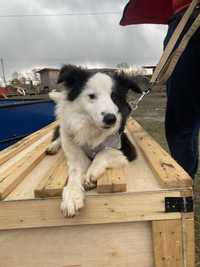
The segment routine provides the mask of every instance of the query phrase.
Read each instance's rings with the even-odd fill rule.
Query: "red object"
[[[9,93],[16,92],[16,89],[11,87],[0,87],[0,99],[1,97],[6,98]]]
[[[124,26],[132,24],[142,24],[146,23],[157,24],[167,24],[169,18],[175,14],[188,6],[191,2],[191,0],[130,0],[128,4],[126,5],[122,18],[120,22],[120,25]]]
[[[173,10],[175,14],[188,7],[191,2],[191,0],[172,0],[173,4]]]

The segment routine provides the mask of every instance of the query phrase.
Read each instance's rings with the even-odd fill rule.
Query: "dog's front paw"
[[[87,191],[91,190],[97,187],[97,182],[91,180],[89,176],[85,175],[83,178],[83,186],[86,192]]]
[[[72,217],[75,216],[76,212],[80,210],[84,205],[84,192],[83,188],[80,187],[75,185],[69,185],[63,188],[63,197],[61,205],[61,210],[64,216]]]
[[[100,176],[104,173],[106,169],[105,168],[103,165],[93,163],[89,168],[84,178],[84,187],[86,190],[90,190],[96,187],[97,181]]]
[[[55,154],[59,151],[60,147],[60,143],[56,141],[55,141],[51,143],[46,150],[46,154],[50,155],[54,155]]]

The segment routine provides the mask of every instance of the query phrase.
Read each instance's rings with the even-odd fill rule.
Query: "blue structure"
[[[0,100],[0,150],[1,150],[13,144],[21,139],[26,136],[34,132],[47,125],[55,120],[54,113],[54,102],[51,100],[27,100],[23,99],[23,100],[12,99],[6,100],[8,99]]]

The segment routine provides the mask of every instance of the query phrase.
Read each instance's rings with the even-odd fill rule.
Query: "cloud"
[[[165,27],[150,25],[133,26],[123,27],[119,26],[120,14],[113,15],[87,16],[30,17],[20,18],[0,18],[1,27],[0,30],[0,57],[4,58],[5,67],[8,76],[14,71],[20,71],[32,68],[38,66],[45,66],[58,67],[65,63],[98,65],[114,67],[121,62],[138,65],[151,64],[155,64],[158,60],[162,51],[162,44],[166,29]],[[24,0],[12,0],[12,4],[8,1],[1,1],[0,6],[0,14],[60,14],[72,12],[72,13],[117,11],[122,12],[127,0],[120,1],[110,0],[106,1],[102,0],[97,1],[91,0],[68,0],[70,1],[62,0],[34,0],[30,1]]]

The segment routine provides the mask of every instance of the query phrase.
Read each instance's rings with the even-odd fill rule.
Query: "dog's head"
[[[127,102],[127,95],[129,90],[132,90],[138,93],[141,93],[141,91],[137,84],[134,81],[127,77],[125,73],[115,73],[112,75],[108,75],[104,73],[96,72],[98,73],[92,73],[86,69],[79,67],[71,65],[65,65],[61,70],[58,79],[58,83],[63,83],[64,87],[65,87],[67,100],[70,105],[69,102],[74,103],[79,106],[79,110],[89,118],[98,128],[109,129],[118,125],[123,128],[127,118],[131,110],[129,105]]]

